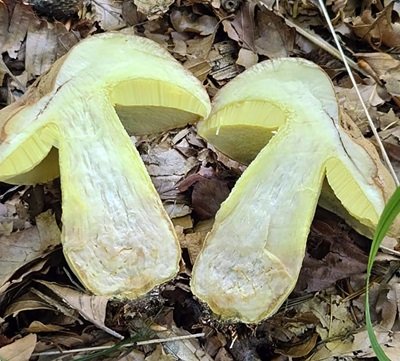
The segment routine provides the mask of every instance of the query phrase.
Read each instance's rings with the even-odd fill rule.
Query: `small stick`
[[[179,341],[189,339],[204,337],[206,333],[198,333],[189,335],[170,337],[172,338],[155,339],[130,343],[125,344],[121,345],[121,348],[136,346],[140,346],[145,345],[162,343],[175,341]],[[107,346],[100,346],[84,348],[68,350],[44,351],[45,352],[34,353],[31,355],[32,357],[37,356],[43,356],[62,355],[83,352],[100,351],[110,349],[116,345],[109,345]]]
[[[347,72],[354,87],[363,109],[367,117],[369,124],[378,144],[384,160],[395,181],[397,187],[400,185],[399,181],[384,147],[370,115],[365,103],[359,90],[353,74],[351,70],[336,33],[334,29],[328,13],[324,4],[323,0],[319,0],[320,7],[325,18],[331,33],[333,37],[344,64]]]

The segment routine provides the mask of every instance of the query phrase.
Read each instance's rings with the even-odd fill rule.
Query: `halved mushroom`
[[[341,127],[335,93],[329,77],[315,64],[301,59],[279,59],[258,64],[243,73],[229,83],[216,95],[210,117],[198,125],[199,134],[221,151],[237,160],[248,161],[255,158],[240,178],[228,198],[222,205],[216,216],[214,225],[194,266],[191,285],[194,294],[209,305],[213,311],[224,318],[235,319],[245,322],[257,322],[275,313],[295,286],[304,256],[307,237],[325,176],[334,193],[348,213],[369,230],[374,228],[388,198],[395,188],[394,181],[380,162],[375,150],[366,146],[366,139],[354,139]]]
[[[200,82],[180,65],[167,51],[148,39],[117,33],[107,33],[91,37],[79,43],[65,56],[56,62],[49,72],[38,80],[20,100],[0,111],[0,180],[7,182],[35,183],[55,178],[59,166],[62,192],[63,222],[62,239],[64,254],[72,269],[86,287],[96,294],[135,298],[174,276],[178,269],[180,250],[174,230],[142,161],[123,126],[136,134],[157,132],[194,122],[208,114],[210,106],[208,97]]]

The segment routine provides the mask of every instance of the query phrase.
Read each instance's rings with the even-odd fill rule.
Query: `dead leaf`
[[[6,42],[7,38],[9,22],[9,15],[7,5],[3,2],[0,1],[0,49],[4,49],[4,46]]]
[[[102,29],[106,31],[121,29],[122,27],[126,26],[126,24],[122,17],[122,13],[123,7],[122,8],[123,1],[117,0],[88,0],[91,6],[92,12],[92,20],[97,21]]]
[[[44,285],[52,291],[71,307],[78,312],[87,320],[95,325],[99,328],[109,333],[118,338],[123,339],[123,336],[105,326],[104,322],[106,314],[106,309],[109,298],[105,296],[91,296],[75,290],[71,288],[58,285],[55,283],[44,281],[36,281]]]
[[[177,32],[191,32],[199,34],[205,36],[213,34],[216,30],[218,23],[216,18],[208,15],[196,16],[194,14],[187,11],[173,10],[170,16],[171,22]]]
[[[175,229],[181,246],[181,248],[186,248],[188,251],[190,260],[192,265],[193,265],[196,259],[202,248],[203,242],[208,232],[199,232],[189,233],[185,234],[182,227],[176,225]]]
[[[392,55],[384,53],[367,53],[363,54],[357,54],[358,58],[359,59],[368,63],[368,64],[379,79],[384,81],[384,85],[388,93],[394,96],[400,96],[400,61],[393,57]]]
[[[258,63],[258,55],[252,51],[242,48],[239,51],[238,58],[236,62],[237,64],[242,66],[247,69],[248,68]]]
[[[26,49],[25,66],[29,79],[40,75],[47,71],[55,61],[59,57],[64,53],[78,41],[77,37],[68,32],[64,24],[60,23],[61,22],[50,23],[44,20],[38,20],[30,22],[26,40]],[[59,50],[60,46],[64,47],[62,51]],[[63,40],[62,45],[59,43]],[[70,41],[66,42],[67,38]]]
[[[57,332],[65,329],[64,328],[64,327],[58,325],[50,324],[43,324],[42,322],[38,321],[33,321],[25,330],[26,332],[33,333],[39,333],[43,332],[44,333],[53,332]]]
[[[29,360],[33,352],[37,342],[37,338],[35,334],[30,334],[17,340],[10,344],[0,348],[0,359],[8,361],[25,361]]]
[[[254,45],[255,37],[255,13],[256,3],[251,1],[247,2],[244,2],[242,6],[239,11],[235,15],[235,17],[232,21],[228,20],[223,20],[222,23],[225,31],[230,38],[235,41],[241,46],[247,49],[254,51],[256,50]]]
[[[184,361],[213,361],[204,351],[200,346],[198,340],[194,339],[185,339],[187,340],[170,341],[163,343],[163,346],[169,358],[166,358],[165,361],[170,361],[178,359]],[[160,338],[169,338],[173,337],[186,335],[190,335],[190,333],[177,327],[172,325],[172,330],[165,331],[157,333]],[[150,360],[152,361],[165,360],[161,358],[159,359],[155,358]]]
[[[400,46],[400,25],[398,22],[392,23],[391,16],[394,2],[390,2],[381,12],[376,14],[374,18],[370,9],[365,9],[361,15],[352,19],[350,25],[355,33],[359,38],[367,40],[372,45],[378,47],[382,44],[386,45],[388,47],[395,47]]]
[[[37,217],[37,226],[22,231],[12,233],[9,237],[4,236],[0,237],[0,287],[19,269],[33,260],[43,256],[51,250],[55,248],[60,242],[60,231],[53,215],[49,212],[45,212]]]
[[[322,346],[308,361],[315,361],[332,360],[332,359],[348,357],[352,359],[355,357],[360,358],[366,357],[371,358],[377,357],[372,349],[367,332],[366,330],[353,334],[351,339],[344,341],[343,340],[331,342]],[[390,360],[394,361],[399,360],[400,338],[400,332],[395,332],[383,330],[376,328],[375,333],[379,343]]]
[[[7,290],[13,286],[17,287],[17,284],[23,282],[27,277],[33,273],[37,272],[41,272],[41,274],[45,274],[49,271],[49,266],[47,265],[48,261],[48,260],[44,259],[46,260],[41,260],[37,262],[36,262],[24,272],[15,279],[10,280],[0,287],[0,295],[4,295]]]
[[[257,25],[254,43],[256,50],[259,55],[264,55],[270,58],[286,57],[290,55],[294,47],[295,37],[294,32],[289,28],[281,17],[268,10],[264,10],[257,13],[255,21]]]
[[[277,352],[285,356],[296,358],[303,357],[307,356],[315,347],[316,346],[319,335],[315,332],[311,337],[306,340],[306,341],[296,345],[291,345],[284,349],[280,348],[276,349]]]
[[[351,314],[350,306],[351,306],[349,301],[344,302],[339,295],[332,295],[323,292],[315,295],[311,300],[304,303],[300,306],[300,312],[305,313],[312,312],[319,320],[321,325],[317,325],[316,330],[323,341],[329,339],[339,339],[342,343],[349,337],[350,333],[356,329],[356,327]],[[327,347],[330,348],[330,342],[327,342]],[[334,342],[339,342],[335,340]]]
[[[32,292],[28,292],[23,295],[12,302],[6,309],[3,316],[5,318],[10,316],[15,317],[21,312],[27,311],[38,310],[46,310],[55,311],[57,310]]]
[[[307,243],[307,251],[296,287],[296,291],[309,292],[313,292],[322,290],[333,284],[337,281],[358,273],[365,272],[368,258],[367,246],[370,241],[353,230],[348,226],[337,216],[325,210],[318,208],[311,227]],[[366,245],[363,249],[361,245]]]
[[[161,345],[157,345],[156,348],[156,350],[150,355],[145,358],[145,361],[174,361],[176,360],[174,356],[168,355],[165,354]]]
[[[377,313],[381,315],[380,327],[387,330],[391,330],[395,324],[397,317],[400,312],[400,285],[398,277],[394,275],[390,282],[383,287],[381,287],[375,308]]]
[[[169,7],[174,3],[174,0],[134,0],[134,2],[137,7],[138,11],[144,14],[149,19],[155,19],[159,17],[161,15],[168,11]]]
[[[128,354],[123,356],[116,361],[145,361],[145,355],[141,352],[137,350],[133,350]]]
[[[8,55],[13,59],[17,58],[19,52],[21,48],[22,43],[26,36],[30,23],[35,20],[35,16],[31,8],[18,2],[15,7],[12,14],[10,21],[10,25],[6,34],[6,39],[2,49],[2,51],[7,51]]]

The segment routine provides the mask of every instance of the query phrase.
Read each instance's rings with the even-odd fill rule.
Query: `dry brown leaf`
[[[132,350],[134,351],[128,352],[130,353],[119,358],[118,359],[117,361],[145,361],[145,355],[141,352],[137,350]]]
[[[23,281],[31,274],[35,272],[40,272],[41,274],[45,274],[48,272],[49,268],[47,260],[41,260],[39,261],[34,263],[29,269],[24,272],[17,278],[4,283],[4,285],[0,287],[0,295],[3,295],[7,290],[9,288],[14,285]]]
[[[35,15],[30,7],[22,4],[18,2],[15,7],[12,16],[10,20],[10,25],[6,34],[6,38],[5,43],[3,46],[2,51],[6,51],[11,58],[15,59],[20,51],[22,43],[26,36],[30,23],[35,20]]]
[[[196,16],[194,14],[187,11],[173,10],[170,16],[171,22],[177,32],[191,32],[199,34],[205,36],[213,34],[216,30],[218,23],[216,18],[208,15]]]
[[[290,346],[284,349],[282,348],[276,349],[275,351],[285,356],[296,358],[303,357],[307,356],[315,347],[317,343],[319,335],[315,332],[312,336],[305,341],[299,344],[293,345]]]
[[[247,69],[248,68],[258,63],[258,55],[252,51],[242,48],[239,51],[238,58],[236,62],[237,64],[242,66]]]
[[[122,16],[123,5],[123,1],[117,0],[88,0],[92,10],[92,20],[98,22],[100,27],[104,30],[107,31],[120,29],[126,25],[126,24]]]
[[[28,292],[16,299],[8,306],[4,313],[3,317],[10,317],[8,316],[16,317],[20,312],[38,310],[45,310],[56,311],[56,308],[53,307],[32,292]]]
[[[235,15],[235,18],[232,20],[223,20],[222,23],[225,31],[230,38],[240,44],[240,46],[250,50],[255,51],[255,47],[254,43],[255,37],[255,13],[256,3],[250,1],[244,3],[240,9]]]
[[[382,329],[391,330],[395,324],[400,310],[400,285],[398,276],[397,278],[395,275],[385,287],[381,287],[381,291],[379,294],[375,307],[377,313],[381,315],[380,325]]]
[[[60,242],[60,231],[53,215],[46,211],[37,217],[37,226],[19,232],[15,232],[8,236],[0,237],[0,287],[4,285],[11,276],[19,269],[33,260],[43,256],[51,250],[55,248]]]
[[[203,243],[204,239],[208,232],[197,232],[185,234],[181,226],[176,226],[175,228],[181,247],[182,248],[186,248],[188,251],[190,260],[192,265],[193,265],[197,257],[201,250]]]
[[[371,45],[379,47],[382,43],[388,47],[395,47],[400,46],[400,25],[398,22],[392,23],[392,19],[391,16],[394,2],[390,2],[387,7],[373,17],[370,9],[366,9],[360,16],[353,18],[351,26],[355,35],[362,39],[367,40]]]
[[[213,361],[209,355],[207,355],[199,344],[198,340],[194,339],[187,339],[185,340],[171,341],[163,343],[164,349],[170,358],[166,358],[165,361],[170,361],[178,359],[184,361]],[[179,336],[190,335],[190,333],[177,327],[172,324],[172,330],[165,331],[156,333],[161,338],[169,338]],[[150,361],[154,361],[165,360],[161,358],[160,359],[155,358]]]
[[[137,7],[138,11],[145,15],[149,19],[153,19],[157,18],[163,14],[168,11],[169,7],[174,3],[174,0],[133,0],[135,4]]]
[[[366,330],[353,334],[351,338],[345,341],[341,340],[327,343],[320,348],[308,361],[315,361],[332,360],[334,359],[348,357],[352,359],[355,357],[358,359],[363,357],[374,358],[375,354],[371,347],[370,341]],[[400,332],[394,332],[378,329],[374,329],[379,343],[390,360],[394,361],[399,360],[400,340]]]
[[[155,351],[150,354],[152,355],[147,356],[145,359],[145,361],[173,361],[177,360],[172,356],[170,355],[166,355],[161,345],[157,345]]]
[[[0,348],[0,359],[7,361],[25,361],[29,360],[33,352],[37,342],[37,338],[35,334],[30,334],[17,340],[10,344]]]
[[[400,61],[393,57],[392,55],[384,53],[366,53],[362,54],[357,54],[358,58],[363,61],[367,62],[368,64],[379,79],[383,80],[385,87],[389,94],[396,96],[400,96]]]
[[[53,332],[57,332],[65,329],[64,328],[64,327],[58,325],[52,324],[43,324],[42,322],[38,321],[33,321],[28,327],[24,329],[26,332],[33,333],[39,333],[43,332],[44,333]]]
[[[0,1],[0,49],[4,49],[4,45],[5,45],[7,39],[9,20],[9,16],[8,9],[6,4]]]
[[[109,298],[105,296],[91,296],[75,290],[71,288],[58,285],[55,283],[44,281],[36,281],[47,287],[63,300],[67,304],[82,315],[87,320],[99,328],[121,339],[124,337],[104,325],[106,313],[106,309]]]
[[[78,41],[77,37],[68,31],[64,24],[59,22],[52,23],[38,19],[30,23],[26,40],[26,48],[25,67],[28,74],[28,78],[39,76],[48,70],[55,61],[58,58],[66,52]]]
[[[296,292],[314,292],[322,290],[333,284],[337,281],[343,279],[352,275],[365,272],[368,258],[367,247],[361,249],[359,245],[366,244],[367,246],[370,241],[357,233],[348,226],[337,216],[327,211],[321,209],[317,209],[316,215],[313,221],[307,243],[307,250],[296,288]]]
[[[254,43],[256,50],[259,55],[264,55],[270,58],[286,57],[290,55],[293,49],[295,40],[295,34],[285,23],[283,19],[269,10],[264,10],[257,13],[256,20],[257,25]]]

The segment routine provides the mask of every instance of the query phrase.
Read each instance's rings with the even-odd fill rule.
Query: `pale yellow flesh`
[[[338,198],[349,213],[369,229],[375,226],[385,203],[385,196],[374,167],[374,162],[363,148],[351,140],[335,123],[335,96],[329,81],[319,68],[307,62],[302,62],[292,72],[292,77],[284,82],[279,76],[274,80],[274,72],[280,73],[280,65],[286,69],[285,74],[290,70],[285,60],[270,63],[259,64],[255,72],[258,80],[254,83],[248,83],[245,72],[218,93],[212,115],[199,126],[200,134],[207,139],[212,139],[214,145],[222,151],[232,151],[240,129],[246,129],[250,134],[258,120],[268,114],[274,115],[264,128],[275,134],[245,171],[216,215],[215,223],[194,266],[191,285],[194,294],[209,305],[213,311],[222,317],[250,323],[257,322],[275,313],[295,286],[303,260],[307,238],[325,175]],[[320,87],[328,87],[324,94],[331,92],[332,100],[323,101],[304,88],[304,84],[296,78],[302,67],[313,70],[313,82],[322,77]],[[254,139],[262,139],[264,133],[254,132]],[[246,140],[251,154],[253,145],[252,138]],[[265,106],[263,110],[259,105],[263,98]],[[234,138],[230,138],[229,133],[234,128]],[[247,85],[250,95],[243,94]],[[263,83],[263,71],[268,75]],[[237,104],[242,104],[241,110],[237,111]],[[239,146],[244,152],[247,145]],[[253,119],[247,128],[249,118]],[[386,185],[390,188],[394,185],[390,183]],[[253,112],[256,107],[260,112]]]
[[[86,286],[95,293],[133,298],[145,293],[176,274],[180,257],[180,249],[171,224],[143,163],[111,104],[103,100],[103,96],[99,95],[86,100],[85,104],[76,109],[68,108],[61,112],[60,117],[70,120],[65,128],[60,125],[59,132],[65,135],[59,145],[61,179],[62,183],[63,227],[62,239],[64,253],[70,266]],[[103,124],[100,130],[98,126],[99,121]]]
[[[158,45],[148,40],[116,33],[107,33],[82,41],[37,84],[20,102],[0,111],[0,180],[23,182],[25,174],[27,180],[38,179],[36,171],[52,160],[47,156],[53,147],[58,150],[62,192],[62,242],[65,256],[72,269],[85,286],[95,294],[121,297],[136,298],[177,274],[180,255],[180,247],[172,225],[139,155],[121,122],[117,109],[121,112],[122,121],[131,131],[139,133],[156,132],[190,123],[208,115],[210,106],[207,94],[198,81]],[[165,112],[157,118],[156,107]]]

